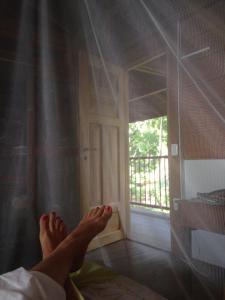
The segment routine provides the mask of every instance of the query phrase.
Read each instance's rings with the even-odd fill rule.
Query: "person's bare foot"
[[[109,206],[103,206],[91,210],[81,221],[79,225],[69,234],[59,244],[50,254],[48,253],[52,250],[52,246],[55,242],[48,244],[49,240],[45,237],[52,237],[48,228],[50,220],[47,222],[48,219],[44,216],[43,224],[41,220],[41,227],[42,227],[40,235],[44,252],[43,255],[46,257],[42,261],[32,268],[32,271],[38,271],[43,273],[49,276],[57,282],[63,287],[66,281],[72,266],[74,270],[78,270],[82,266],[84,258],[88,245],[93,238],[99,233],[104,230],[109,220],[112,215],[112,208]],[[48,233],[46,236],[46,231]]]
[[[73,234],[80,234],[86,231],[86,235],[90,237],[91,239],[96,236],[96,235],[102,231],[103,231],[112,215],[112,210],[111,206],[107,206],[103,205],[104,206],[94,208],[87,214],[85,215],[73,232]]]
[[[39,236],[42,250],[43,258],[43,259],[50,255],[62,241],[66,238],[67,234],[66,227],[62,219],[53,212],[48,215],[42,215],[40,219],[40,232]]]
[[[40,219],[40,241],[43,255],[43,259],[44,258],[50,255],[66,237],[67,235],[66,227],[62,219],[53,212],[48,215],[42,215]],[[97,207],[93,209],[86,215],[82,219],[79,224],[71,234],[76,238],[79,236],[83,235],[82,239],[84,238],[90,240],[99,233],[104,230],[105,227],[112,214],[112,208],[109,206],[104,206],[100,207]]]
[[[77,249],[75,259],[73,266],[73,270],[76,271],[82,266],[84,258],[88,245],[94,237],[104,230],[108,222],[112,215],[112,208],[109,206],[100,206],[102,207],[97,207],[93,209],[86,215],[83,218],[78,225],[65,239],[62,243],[60,243],[59,247],[66,248],[70,245],[75,244]],[[73,246],[69,246],[69,248],[73,249]]]

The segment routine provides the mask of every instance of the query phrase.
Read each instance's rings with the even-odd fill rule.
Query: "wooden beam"
[[[132,102],[137,101],[141,99],[155,95],[163,92],[167,91],[167,88],[162,88],[164,89],[157,90],[153,92],[148,93],[144,95],[132,98],[128,100],[128,102]]]
[[[158,72],[148,67],[139,67],[133,71],[137,71],[152,75],[163,77],[166,77],[166,74],[158,71]]]
[[[128,68],[127,72],[128,71],[130,71],[136,69],[136,68],[144,65],[148,63],[150,63],[150,62],[162,57],[162,56],[166,55],[166,52],[161,52],[160,54],[156,55],[153,57],[147,59],[142,62],[132,66],[133,67]]]
[[[187,54],[182,56],[181,58],[182,60],[188,58],[202,53],[210,50],[210,47],[207,47],[200,49]]]

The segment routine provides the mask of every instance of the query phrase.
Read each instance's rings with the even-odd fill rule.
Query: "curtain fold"
[[[41,258],[41,253],[38,239],[39,233],[39,219],[41,214],[54,211],[62,217],[69,228],[73,228],[78,223],[80,216],[78,122],[75,57],[75,51],[72,45],[72,39],[64,29],[60,27],[61,21],[60,14],[55,21],[52,14],[52,9],[46,1],[24,1],[16,3],[14,8],[7,2],[1,4],[1,23],[0,92],[0,204],[0,273],[6,272],[22,265],[29,268]]]

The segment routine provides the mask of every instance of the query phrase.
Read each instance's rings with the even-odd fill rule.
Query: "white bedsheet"
[[[52,279],[46,275],[40,272],[34,271],[28,271],[23,268],[19,268],[11,272],[4,274],[0,276],[0,299],[9,300],[47,300],[51,299],[58,300],[62,300],[67,299],[63,288],[57,283]]]

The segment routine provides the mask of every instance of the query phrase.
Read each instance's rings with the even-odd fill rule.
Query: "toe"
[[[103,206],[101,206],[97,212],[95,214],[96,217],[101,217],[105,209],[105,208],[104,204]]]
[[[97,207],[93,209],[89,212],[89,216],[95,216],[98,212],[100,209],[100,207]]]
[[[45,215],[45,214],[41,216],[40,221],[40,235],[41,235],[49,231],[49,219],[48,215]]]
[[[65,239],[67,235],[67,231],[66,226],[63,221],[62,221],[59,228],[59,233],[61,237],[61,240]]]
[[[55,222],[54,226],[55,224],[55,229],[59,231],[60,225],[62,222],[61,218],[58,216],[55,218]]]
[[[55,212],[51,212],[49,215],[49,228],[52,233],[55,229],[55,224],[56,216]]]
[[[60,223],[59,229],[60,233],[62,233],[64,235],[68,234],[67,233],[66,226],[63,221]]]
[[[102,217],[103,217],[108,220],[112,215],[112,207],[110,206],[106,206],[104,212],[103,211]]]
[[[64,232],[65,226],[63,222],[61,222],[59,228],[59,230],[61,233]]]

